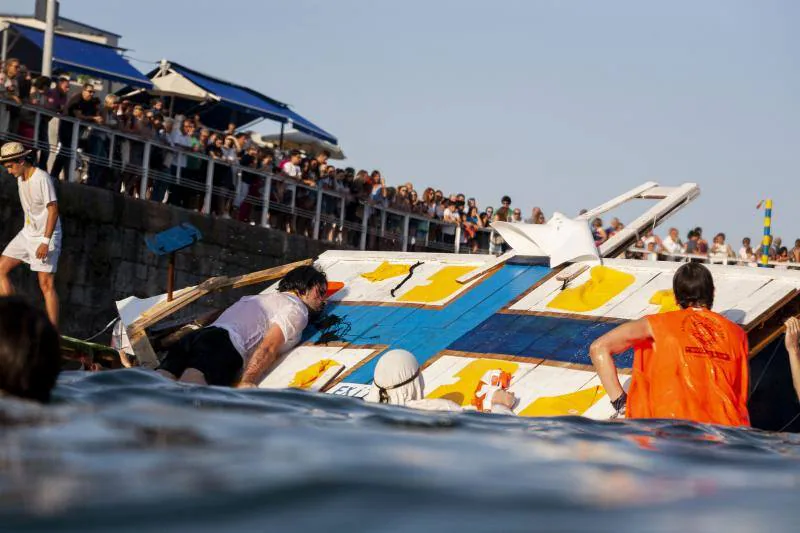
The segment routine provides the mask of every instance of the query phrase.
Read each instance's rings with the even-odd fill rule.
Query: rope
[[[102,334],[106,332],[118,319],[114,318],[100,331],[94,335],[86,339],[84,339],[84,342],[89,342],[98,337]]]
[[[775,342],[775,347],[772,353],[759,378],[751,391],[751,395],[756,391],[760,383],[766,374],[768,369],[771,364],[774,357],[777,351],[780,346],[780,342]]]
[[[395,287],[390,291],[391,296],[395,298],[395,292],[403,286],[413,275],[415,269],[423,264],[423,262],[418,262],[410,267],[408,275]]]

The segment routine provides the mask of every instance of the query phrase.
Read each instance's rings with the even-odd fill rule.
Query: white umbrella
[[[310,155],[314,155],[326,149],[330,154],[330,158],[334,160],[344,160],[346,157],[342,150],[339,146],[296,130],[292,130],[284,133],[283,138],[283,146],[284,150],[290,150],[295,149],[304,151]],[[271,143],[277,147],[280,143],[281,134],[275,134],[263,135],[256,133],[252,133],[252,140],[262,147],[267,143]]]
[[[514,250],[518,255],[541,256],[549,256],[551,269],[564,263],[574,261],[600,260],[599,253],[587,221],[581,219],[577,220],[571,219],[556,211],[546,224],[528,224],[501,222],[496,222],[491,225]]]

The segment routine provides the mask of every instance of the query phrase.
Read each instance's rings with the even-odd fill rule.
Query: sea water
[[[178,385],[142,369],[89,373],[66,373],[61,376],[53,405],[44,407],[8,398],[0,399],[0,529],[6,531],[386,531],[391,532],[470,531],[722,531],[727,532],[800,531],[800,437],[793,434],[727,428],[672,421],[594,421],[578,417],[530,419],[472,413],[432,413],[371,404],[356,399],[292,390],[242,390]]]

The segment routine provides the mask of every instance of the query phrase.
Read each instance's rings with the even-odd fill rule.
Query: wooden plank
[[[769,283],[753,294],[749,309],[745,309],[745,314],[741,322],[750,329],[756,324],[764,321],[767,317],[769,311],[776,309],[776,303],[789,297],[797,291],[791,284],[776,280]]]
[[[587,220],[591,220],[597,216],[626,203],[636,198],[648,190],[659,186],[657,182],[646,182],[596,207],[577,217]]]
[[[748,339],[750,347],[750,357],[752,358],[772,342],[785,333],[785,323],[788,318],[793,317],[800,318],[800,291],[789,295],[785,298],[775,304],[771,310],[764,315],[769,315],[762,321],[754,321],[748,329]]]
[[[324,359],[332,359],[341,367],[335,375],[327,377],[327,381],[319,386],[319,390],[323,390],[327,386],[344,371],[349,370],[364,360],[372,356],[377,352],[372,348],[350,348],[335,346],[325,346],[301,345],[280,357],[259,384],[259,388],[283,388],[288,387],[295,377],[297,373]],[[327,375],[327,370],[319,377],[315,383]]]
[[[673,213],[695,199],[700,193],[699,187],[693,183],[685,183],[675,189],[673,193],[659,202],[640,216],[627,224],[625,228],[599,246],[601,257],[613,257],[634,243],[637,236],[642,235],[648,230],[656,227]]]
[[[310,391],[317,392],[321,391],[334,381],[334,380],[341,372],[345,370],[345,365],[335,365],[324,372],[308,389]]]
[[[638,196],[638,198],[647,199],[662,199],[667,197],[675,191],[675,187],[664,187],[658,186],[650,189],[644,192]]]
[[[222,290],[239,288],[249,285],[280,278],[297,267],[311,264],[313,260],[309,259],[231,278],[225,276],[212,278],[185,292],[179,291],[178,296],[169,302],[165,301],[144,312],[131,326],[138,328],[146,328],[202,297],[210,293]]]
[[[463,275],[456,280],[458,283],[465,284],[478,278],[500,267],[510,259],[516,256],[516,251],[511,250],[497,257],[496,260],[478,269]]]

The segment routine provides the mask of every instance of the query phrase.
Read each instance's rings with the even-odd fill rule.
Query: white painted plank
[[[775,280],[756,291],[752,296],[749,307],[746,311],[741,323],[746,325],[758,318],[761,314],[765,312],[782,298],[797,289],[793,284]]]
[[[645,192],[658,186],[658,183],[654,182],[647,182],[634,188],[596,207],[589,210],[585,213],[576,218],[582,218],[588,221],[597,216],[626,203],[636,198]]]
[[[549,366],[542,363],[530,372],[510,389],[519,399],[518,403],[514,410],[518,414],[526,409],[538,398],[558,396],[575,392],[581,389],[595,374],[589,371],[563,367]]]
[[[296,373],[324,359],[332,359],[345,367],[345,371],[349,370],[372,354],[373,350],[368,348],[348,348],[329,346],[298,346],[280,358],[275,366],[260,384],[258,388],[283,388],[288,387],[295,377]]]

